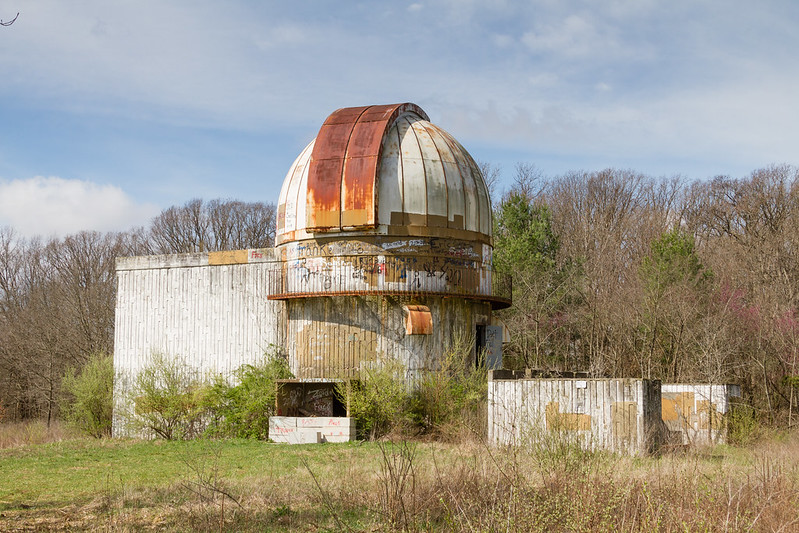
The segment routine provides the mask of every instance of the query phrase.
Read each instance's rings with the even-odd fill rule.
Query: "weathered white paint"
[[[661,388],[662,394],[662,418],[669,433],[669,442],[697,445],[717,444],[726,443],[727,435],[727,416],[731,408],[731,398],[742,396],[739,385],[723,384],[663,384]]]
[[[307,185],[310,157],[316,140],[310,142],[296,159],[283,183],[280,194],[280,202],[277,217],[277,225],[278,231],[289,232],[297,230],[297,220],[305,221],[305,189]],[[301,190],[303,191],[301,196],[302,202],[298,200]]]
[[[388,359],[396,361],[405,369],[409,380],[414,381],[422,371],[438,369],[443,357],[454,351],[463,353],[473,344],[476,325],[487,325],[490,320],[490,305],[485,302],[430,296],[413,299],[414,303],[427,306],[430,310],[433,322],[433,332],[429,335],[407,335],[403,304],[409,302],[395,296],[348,296],[293,299],[287,301],[288,319],[287,350],[292,371],[298,379],[358,377],[363,370],[378,366]]]
[[[267,300],[270,272],[274,270],[273,263],[263,261],[265,254],[272,254],[270,250],[257,250],[261,263],[209,265],[209,254],[191,254],[122,258],[117,260],[118,287],[116,308],[114,366],[120,377],[115,395],[118,401],[125,401],[126,387],[155,354],[178,358],[201,374],[229,374],[243,364],[257,362],[272,345],[282,348],[285,344],[285,302]],[[115,433],[120,423],[118,417],[115,421]]]
[[[582,447],[593,450],[600,449],[633,454],[645,454],[655,449],[661,441],[662,425],[660,418],[660,382],[634,379],[493,379],[498,373],[492,373],[488,386],[488,441],[500,445],[545,445],[553,439],[562,439],[579,443]]]

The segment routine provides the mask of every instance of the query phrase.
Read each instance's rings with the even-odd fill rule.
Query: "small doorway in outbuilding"
[[[475,343],[476,354],[475,361],[477,366],[485,365],[488,370],[502,369],[502,327],[489,325],[476,325],[476,345]]]

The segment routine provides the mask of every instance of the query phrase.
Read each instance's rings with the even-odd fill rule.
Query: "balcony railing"
[[[270,273],[269,299],[284,299],[320,296],[372,294],[453,296],[490,301],[495,309],[507,307],[511,304],[512,282],[510,275],[495,272],[490,266],[476,260],[435,256],[395,256],[352,255],[293,259],[282,263],[275,263]]]

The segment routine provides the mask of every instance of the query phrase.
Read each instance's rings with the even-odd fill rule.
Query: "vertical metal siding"
[[[663,384],[661,388],[662,397],[661,412],[662,418],[669,432],[669,437],[672,443],[702,445],[725,443],[727,438],[727,415],[731,408],[731,398],[740,396],[740,389],[737,385],[723,384]]]
[[[257,361],[271,345],[285,346],[285,314],[283,302],[267,300],[268,277],[271,263],[258,263],[217,266],[142,268],[118,271],[118,294],[116,307],[114,364],[117,371],[134,377],[155,353],[183,359],[185,363],[202,373],[221,373],[228,374],[243,364]]]
[[[462,349],[469,349],[477,323],[485,323],[490,313],[490,305],[456,298],[427,297],[422,300],[430,309],[433,320],[433,332],[429,335],[406,335],[403,305],[397,298],[389,296],[350,296],[344,297],[306,298],[287,301],[287,329],[289,358],[293,373],[299,378],[328,378],[357,377],[361,371],[381,365],[387,358],[398,361],[406,371],[410,380],[416,379],[422,371],[438,368],[442,357],[462,338]]]
[[[559,438],[572,440],[589,449],[602,449],[635,454],[647,453],[659,445],[661,425],[659,413],[659,383],[646,380],[608,379],[537,379],[493,380],[489,381],[488,397],[489,442],[505,445],[524,445],[545,442],[552,434]],[[590,424],[590,429],[579,429],[586,423]]]

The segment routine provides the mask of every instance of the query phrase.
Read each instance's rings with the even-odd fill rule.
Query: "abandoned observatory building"
[[[410,381],[426,370],[436,369],[454,342],[469,347],[475,361],[485,352],[491,365],[501,357],[502,327],[492,320],[492,310],[510,306],[510,282],[492,271],[492,212],[488,190],[479,169],[470,155],[452,136],[434,124],[420,107],[408,103],[338,109],[324,121],[315,139],[299,154],[286,176],[279,196],[275,248],[121,258],[117,260],[118,285],[114,359],[115,371],[121,376],[115,396],[121,399],[131,380],[157,354],[178,358],[201,373],[228,374],[244,364],[257,362],[274,347],[287,354],[291,370],[298,380],[310,382],[358,377],[361,371],[392,359],[402,365]]]

